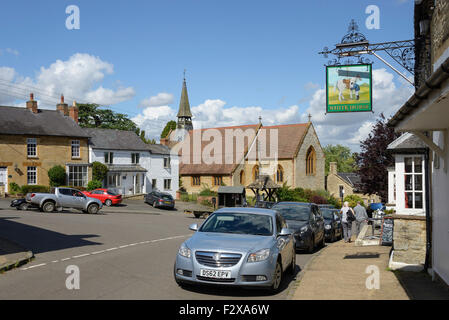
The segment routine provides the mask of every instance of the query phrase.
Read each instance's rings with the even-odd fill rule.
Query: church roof
[[[180,117],[192,117],[192,113],[191,112],[190,107],[187,90],[186,83],[185,79],[184,78],[183,84],[180,102],[179,106],[179,110],[177,115],[178,119]]]

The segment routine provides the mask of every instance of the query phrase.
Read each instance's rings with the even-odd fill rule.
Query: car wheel
[[[311,236],[313,237],[311,237],[307,251],[309,253],[313,253],[313,252],[315,248],[315,242],[314,235]]]
[[[152,203],[153,208],[156,208],[157,206],[157,201],[153,201],[153,205]]]
[[[112,205],[112,201],[109,199],[108,198],[105,202],[105,205],[109,207],[110,206]]]
[[[48,201],[43,204],[42,209],[43,211],[49,213],[49,212],[53,212],[55,209],[55,204],[53,202],[49,201]]]
[[[320,247],[321,245],[321,248],[324,248],[326,246],[325,241],[325,235],[323,234],[321,243]]]
[[[26,211],[28,208],[28,204],[26,203],[21,203],[17,208],[18,210],[22,210]]]
[[[87,209],[87,212],[90,214],[97,214],[99,210],[99,206],[96,204],[90,204]]]
[[[290,271],[292,275],[295,275],[296,269],[296,250],[294,249],[292,254],[293,254],[292,260],[290,268]]]
[[[276,293],[279,291],[281,282],[282,282],[282,268],[281,264],[278,259],[273,276],[273,282],[271,287],[271,291],[274,293]]]

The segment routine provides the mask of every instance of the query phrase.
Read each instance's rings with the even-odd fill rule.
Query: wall
[[[423,266],[425,262],[426,250],[426,224],[425,217],[419,216],[414,216],[406,215],[408,216],[394,215],[393,249],[394,249],[392,260],[395,263],[414,265],[419,265]],[[397,269],[394,266],[393,269]]]
[[[447,158],[445,163],[441,157],[440,159],[439,168],[433,167],[432,182],[432,239],[432,267],[445,282],[449,285],[449,210],[448,201],[449,179],[449,161]],[[434,142],[442,149],[449,150],[449,143],[448,134],[446,130],[446,136],[441,132],[434,132]]]
[[[8,167],[8,176],[12,176],[7,183],[15,182],[20,186],[27,184],[27,166],[37,166],[37,185],[49,185],[48,170],[56,165],[60,165],[65,168],[67,163],[79,163],[88,164],[88,154],[87,139],[65,137],[43,136],[38,137],[34,136],[16,135],[0,135],[0,167]],[[37,157],[27,158],[27,147],[26,138],[37,138]],[[80,140],[80,158],[72,159],[71,154],[71,140]],[[88,179],[91,180],[91,171],[88,167]]]
[[[164,155],[151,154],[148,159],[149,163],[146,162],[142,164],[148,171],[146,177],[146,186],[147,184],[146,192],[151,192],[151,187],[152,179],[157,179],[156,185],[158,190],[169,193],[175,198],[176,196],[176,192],[179,188],[179,159],[177,155],[170,155],[171,161],[170,159],[171,167],[169,168],[164,168]],[[171,190],[164,190],[164,179],[171,179]]]
[[[431,30],[431,60],[433,67],[434,72],[444,60],[449,57],[449,50],[447,50],[449,47],[449,1],[445,0],[435,0],[435,8],[433,11],[430,30]]]
[[[193,186],[192,183],[192,176],[186,176],[188,175],[184,176],[181,176],[182,184],[182,185],[186,190],[189,193],[199,193],[203,188],[204,190],[204,185],[207,185],[210,189],[214,191],[218,191],[219,186],[214,186],[213,183],[213,177],[215,176],[209,175],[201,175],[201,184],[198,186]],[[227,175],[223,176],[223,183],[228,186],[232,186],[232,181],[231,176]]]
[[[295,187],[307,188],[314,190],[325,190],[325,156],[318,139],[314,127],[311,125],[305,137],[295,160],[295,179],[294,183]],[[307,152],[310,146],[314,147],[316,154],[316,175],[306,175],[306,158]]]

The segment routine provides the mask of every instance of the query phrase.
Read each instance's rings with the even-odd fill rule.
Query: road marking
[[[176,239],[191,236],[191,234],[187,234],[189,235],[182,235],[169,237],[165,238],[150,240],[124,245],[103,250],[78,255],[58,260],[54,260],[50,262],[55,263],[56,263],[84,257],[91,255],[99,254],[108,252],[133,246],[158,242],[168,240]],[[23,268],[20,269],[22,270],[27,270],[39,267],[42,267],[47,265],[47,263],[42,263],[40,264],[31,266]]]

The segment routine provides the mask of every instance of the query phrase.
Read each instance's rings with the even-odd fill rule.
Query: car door
[[[72,208],[75,204],[75,199],[73,195],[73,189],[63,188],[59,188],[58,191],[57,200],[58,204],[57,205],[61,207]]]
[[[324,224],[324,219],[318,206],[315,206],[315,211],[317,227],[317,233],[320,235],[319,238],[321,240],[325,237]]]
[[[283,223],[282,218],[280,214],[276,214],[276,225],[277,245],[282,258],[281,260],[283,268],[285,269],[291,259],[291,254],[288,253],[292,251],[287,249],[289,248],[288,241],[288,236],[281,236],[279,235],[283,227]]]
[[[87,197],[77,190],[74,190],[73,194],[74,200],[74,204],[73,208],[80,209],[84,209]]]
[[[312,240],[314,240],[314,241],[313,245],[315,246],[317,242],[319,236],[317,233],[317,228],[316,215],[315,215],[313,207],[311,207],[310,210],[309,224],[312,231],[312,233],[314,236]]]

